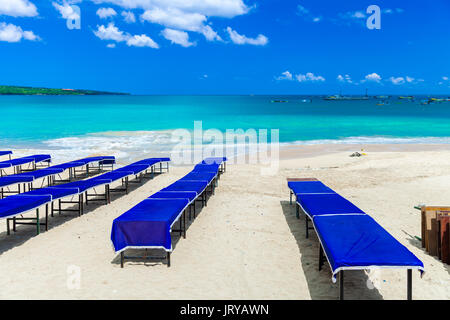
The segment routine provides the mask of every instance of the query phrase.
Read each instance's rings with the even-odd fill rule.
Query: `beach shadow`
[[[422,242],[420,241],[416,238],[408,233],[404,231],[403,231],[407,236],[407,238],[406,238],[409,243],[414,246],[421,250],[423,253],[429,256],[431,256],[426,250],[426,249],[422,247]],[[435,261],[437,263],[441,263],[446,270],[449,274],[450,276],[450,265],[447,264],[441,261],[438,257],[439,256],[432,256],[432,257]],[[425,264],[425,268],[426,270],[426,266]]]
[[[305,215],[300,212],[300,219],[296,219],[296,211],[294,202],[292,205],[287,201],[280,201],[284,216],[292,234],[296,240],[301,258],[302,269],[306,279],[311,299],[316,300],[335,300],[339,299],[339,287],[338,283],[332,283],[331,279],[332,275],[331,270],[327,261],[324,262],[321,272],[319,269],[319,241],[314,230],[309,230],[309,238],[305,238],[306,230]],[[373,287],[366,272],[359,270],[355,270],[350,272],[345,272],[344,293],[345,300],[380,300],[384,299],[377,289]],[[308,226],[313,227],[310,221]]]
[[[11,230],[11,234],[7,236],[6,227],[6,220],[5,223],[5,230],[0,233],[0,255],[9,250],[21,245],[28,240],[39,235],[36,234],[36,225],[18,225],[15,233],[12,229],[12,221],[10,222]],[[60,214],[56,213],[52,218],[49,211],[48,222],[48,231],[78,217],[77,212],[64,212]],[[105,202],[89,202],[89,205],[84,204],[84,215],[89,213],[106,204]],[[150,178],[143,178],[142,183],[140,184],[129,184],[129,192],[133,191],[154,179]],[[119,193],[111,193],[111,202],[122,197],[128,195],[124,192]],[[45,208],[40,208],[40,219],[41,223],[45,223]],[[34,211],[25,214],[24,217],[34,217],[35,215]],[[77,209],[78,205],[73,205],[62,208],[65,209]],[[40,233],[42,234],[46,232],[44,226],[41,226]],[[159,175],[158,173],[155,177]]]

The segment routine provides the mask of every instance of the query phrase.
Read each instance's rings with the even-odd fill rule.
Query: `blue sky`
[[[422,1],[414,0],[404,1],[352,0],[342,1],[308,0],[295,1],[287,0],[79,0],[0,0],[0,84],[92,89],[128,92],[135,94],[301,94],[364,93],[367,87],[370,93],[427,94],[450,94],[450,2],[446,0]],[[381,29],[367,29],[368,5],[378,5],[381,10]],[[80,9],[80,29],[68,29],[67,20],[76,21],[78,14],[75,5]]]

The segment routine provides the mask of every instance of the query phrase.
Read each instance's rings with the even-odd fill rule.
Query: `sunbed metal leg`
[[[309,229],[308,222],[308,218],[306,215],[305,219],[305,223],[306,229],[305,228],[306,232],[306,238],[309,238]]]
[[[171,253],[169,252],[167,252],[167,266],[170,267],[170,257]]]
[[[79,205],[78,212],[78,216],[80,217],[82,213],[82,194],[79,194],[78,207]]]
[[[37,235],[41,234],[40,233],[40,225],[39,212],[39,208],[37,208],[36,211],[36,221],[37,231]]]
[[[51,212],[51,217],[55,216],[54,215],[54,202],[51,202],[51,208],[50,206]]]
[[[192,207],[192,203],[189,207],[189,221],[191,221],[191,217]]]
[[[125,267],[124,266],[124,252],[123,250],[120,254],[121,268]]]
[[[323,263],[324,254],[323,249],[320,243],[319,245],[319,271],[321,271]]]
[[[292,191],[290,191],[290,203],[292,206]]]
[[[408,269],[407,272],[407,300],[412,300],[412,269]]]
[[[85,193],[86,205],[88,205],[88,192],[86,191]]]
[[[342,269],[339,273],[339,291],[340,289],[339,298],[340,300],[344,300],[344,272]]]
[[[296,202],[296,218],[299,219],[300,218],[299,207],[299,206]]]
[[[61,215],[61,199],[59,199],[58,202],[59,215]]]
[[[186,211],[185,209],[182,216],[183,220],[183,237],[185,240],[186,236]]]
[[[46,204],[46,210],[45,225],[45,231],[48,231],[48,204]]]
[[[16,217],[14,217],[13,220],[13,231],[16,232]]]
[[[9,226],[10,219],[7,219],[7,235],[10,235],[10,224]]]

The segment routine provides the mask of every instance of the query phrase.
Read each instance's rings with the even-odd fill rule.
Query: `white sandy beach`
[[[420,236],[420,212],[412,207],[417,204],[438,205],[450,205],[450,148],[446,146],[406,145],[364,146],[366,156],[355,158],[349,157],[350,152],[359,151],[360,146],[336,145],[324,146],[292,147],[282,149],[279,174],[274,176],[262,176],[258,165],[227,165],[227,171],[220,180],[216,193],[189,227],[186,238],[176,241],[170,268],[159,262],[127,262],[122,270],[109,242],[112,220],[150,195],[184,175],[191,167],[172,167],[169,173],[158,176],[133,189],[128,195],[114,194],[110,205],[89,205],[83,217],[69,214],[50,218],[49,230],[36,236],[34,226],[19,226],[17,232],[7,237],[5,220],[0,220],[0,267],[1,299],[338,299],[338,284],[332,284],[329,266],[318,271],[318,241],[313,231],[309,239],[305,239],[304,216],[299,221],[295,217],[295,207],[290,205],[286,177],[315,177],[321,180],[375,218],[382,226],[423,261],[426,271],[422,279],[416,270],[413,274],[413,299],[450,299],[450,267],[424,251],[415,236]],[[406,299],[406,271],[388,269],[367,274],[361,271],[348,272],[345,279],[345,299]],[[81,287],[76,289],[67,288],[69,266],[81,267]]]

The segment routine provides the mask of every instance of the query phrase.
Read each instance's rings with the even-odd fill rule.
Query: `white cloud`
[[[449,80],[450,79],[446,76],[444,76],[441,78],[445,81]]]
[[[169,29],[173,29],[199,33],[205,36],[206,40],[211,41],[222,41],[221,37],[211,27],[208,19],[215,17],[230,18],[248,13],[251,8],[246,5],[242,0],[90,0],[95,3],[100,4],[113,4],[128,10],[135,9],[140,9],[144,11],[140,17],[142,21],[159,24]]]
[[[256,38],[249,38],[244,35],[241,35],[229,27],[227,27],[227,31],[233,43],[241,45],[246,44],[256,45],[260,45],[265,46],[268,42],[268,38],[260,33]]]
[[[127,46],[144,47],[159,48],[159,45],[151,39],[151,38],[144,34],[140,35],[131,35],[120,30],[113,23],[109,23],[107,27],[103,25],[97,26],[97,30],[93,31],[95,35],[102,40],[109,40],[117,42],[126,42]],[[111,48],[108,44],[107,46]]]
[[[96,12],[97,15],[102,19],[104,19],[118,15],[117,14],[117,12],[112,8],[99,8]]]
[[[358,11],[354,11],[356,12],[350,13],[350,17],[358,19],[362,19],[366,18],[366,14],[364,12]]]
[[[321,16],[315,16],[312,12],[311,14],[310,10],[301,5],[298,5],[297,8],[297,15],[302,17],[307,20],[309,20],[313,22],[319,22],[323,19],[322,18]]]
[[[340,75],[337,76],[337,80],[341,82],[352,83],[352,79],[351,79],[350,75],[346,74],[344,76]]]
[[[407,76],[406,75],[405,80],[409,83],[410,83],[414,82],[415,78]]]
[[[98,4],[105,3],[111,3],[127,9],[136,9],[151,10],[156,8],[165,9],[171,8],[172,9],[177,9],[187,13],[198,13],[210,17],[219,17],[232,18],[236,16],[246,14],[251,8],[244,4],[243,0],[165,0],[92,0],[93,2]]]
[[[175,8],[169,8],[165,9],[159,8],[154,9],[145,11],[140,17],[145,21],[160,24],[169,28],[173,28],[190,31],[198,31],[202,27],[204,23],[207,19],[206,16],[198,13],[187,13]]]
[[[149,47],[157,49],[159,48],[159,45],[151,39],[151,38],[144,34],[140,35],[135,35],[131,37],[127,40],[127,44],[128,46],[145,47]]]
[[[111,48],[115,48],[116,46],[116,44],[114,43],[110,43],[109,45],[108,43],[106,47]]]
[[[65,1],[62,5],[56,2],[52,2],[52,5],[56,8],[54,9],[58,10],[61,15],[63,19],[72,20],[76,20],[80,19],[80,17],[78,13],[74,11],[70,4],[66,2]]]
[[[137,21],[136,20],[134,13],[130,11],[124,11],[120,14],[124,17],[125,22],[129,23],[133,23]]]
[[[293,76],[291,72],[287,71],[283,72],[282,73],[280,76],[276,77],[277,80],[293,80]]]
[[[297,8],[297,14],[300,15],[308,15],[310,13],[309,9],[307,9],[303,6],[302,5],[298,5]]]
[[[4,22],[0,22],[0,41],[11,42],[11,43],[15,42],[19,42],[23,39],[31,41],[35,41],[40,40],[40,37],[36,35],[31,31],[23,31],[21,27],[13,24],[8,24]]]
[[[324,82],[325,80],[325,78],[321,76],[316,76],[312,73],[309,72],[305,74],[299,74],[295,76],[297,80],[297,81],[302,82],[312,81],[315,82],[319,81],[320,82]]]
[[[5,15],[15,17],[33,17],[38,15],[37,8],[33,3],[28,0],[0,0],[0,15]]]
[[[150,10],[146,10],[141,16],[141,20],[162,25],[169,29],[177,29],[179,30],[197,32],[203,34],[208,41],[218,40],[222,40],[220,36],[208,25],[205,25],[207,18],[204,14],[196,13],[186,12],[176,8],[157,8]]]
[[[403,83],[405,83],[405,79],[402,77],[390,77],[389,80],[391,82],[395,85],[405,84]]]
[[[195,45],[195,43],[190,42],[188,33],[184,31],[176,30],[168,28],[167,28],[162,31],[162,35],[168,40],[169,40],[173,43],[179,44],[180,45],[184,47],[189,47]]]
[[[97,30],[93,32],[95,35],[102,40],[112,40],[117,42],[121,42],[125,41],[130,37],[122,31],[117,28],[114,24],[115,23],[109,23],[107,27],[103,26],[105,25],[98,26]]]
[[[377,83],[381,82],[382,79],[381,76],[376,73],[373,73],[366,75],[365,78],[366,81],[377,82]]]
[[[222,38],[208,25],[207,25],[203,27],[202,28],[200,31],[205,37],[208,41],[212,41],[216,40],[218,41],[222,41]]]

